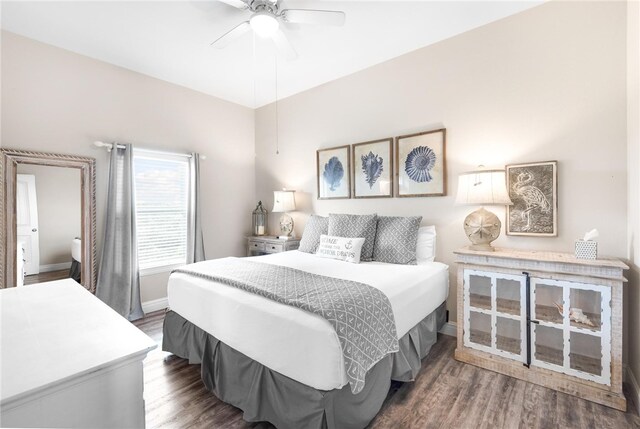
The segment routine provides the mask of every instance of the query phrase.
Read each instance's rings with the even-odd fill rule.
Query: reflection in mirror
[[[95,202],[95,158],[7,149],[0,149],[0,263],[0,288],[21,286],[65,278],[73,278],[94,294],[97,277],[95,238],[96,223]]]
[[[17,286],[26,285],[72,277],[80,283],[81,243],[81,177],[78,169],[42,165],[20,164],[17,167],[16,192],[17,276]]]

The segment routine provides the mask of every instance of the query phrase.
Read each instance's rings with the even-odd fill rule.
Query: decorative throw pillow
[[[329,220],[328,235],[332,236],[356,238],[361,237],[365,239],[361,255],[361,261],[371,261],[372,259],[376,232],[377,218],[377,214],[367,215],[333,214],[329,214]]]
[[[320,236],[323,234],[328,234],[328,229],[329,219],[326,217],[311,215],[306,224],[302,237],[300,241],[298,250],[307,253],[316,253],[320,240]]]
[[[416,252],[418,236],[418,232],[422,218],[421,216],[411,217],[394,217],[378,216],[377,229],[373,257],[374,261],[397,264],[416,265]]]
[[[424,226],[419,228],[416,253],[417,263],[419,264],[423,264],[434,261],[436,248],[436,231],[435,226]]]
[[[352,238],[328,236],[329,235],[321,235],[319,246],[316,255],[325,258],[330,258],[352,263],[360,263],[361,251],[365,242],[365,238]]]

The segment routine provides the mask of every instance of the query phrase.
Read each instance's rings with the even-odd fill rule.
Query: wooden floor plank
[[[64,270],[60,270],[48,272],[39,273],[39,274],[28,275],[24,277],[24,286],[29,285],[63,279],[69,278],[69,268]]]
[[[373,429],[420,428],[542,428],[599,428],[640,428],[640,420],[633,402],[629,402],[629,410],[625,413],[536,385],[456,361],[453,356],[456,345],[454,337],[439,336],[438,342],[432,349],[415,381],[408,383],[394,382],[380,412],[368,427]],[[203,386],[200,377],[200,365],[190,365],[186,360],[161,351],[163,311],[152,313],[133,323],[159,343],[159,348],[150,353],[144,363],[146,415],[147,428],[178,428],[273,429],[272,425],[266,422],[249,423],[242,419],[242,411],[219,400]]]

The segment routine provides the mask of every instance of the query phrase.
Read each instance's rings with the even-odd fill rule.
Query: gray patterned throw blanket
[[[381,291],[369,285],[353,281],[319,275],[287,267],[256,262],[238,258],[224,258],[194,264],[172,271],[203,278],[238,288],[284,304],[296,307],[323,317],[333,326],[341,344],[347,378],[353,394],[358,394],[363,388],[367,371],[388,354],[399,351],[394,315],[389,300]]]

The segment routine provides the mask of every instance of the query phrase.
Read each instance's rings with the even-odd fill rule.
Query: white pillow
[[[365,242],[365,238],[349,238],[325,235],[321,235],[316,255],[325,258],[330,258],[352,263],[359,263],[362,249]]]
[[[435,226],[425,226],[419,228],[418,233],[416,256],[417,264],[423,264],[434,261],[436,249],[436,231]]]

